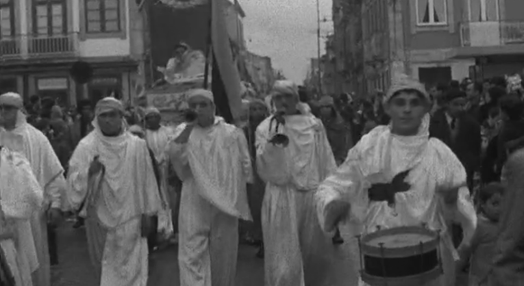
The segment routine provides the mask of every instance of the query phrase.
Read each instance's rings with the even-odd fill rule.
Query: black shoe
[[[336,232],[333,238],[332,239],[332,243],[335,245],[339,245],[344,243],[344,239],[341,237],[339,229],[337,227]]]

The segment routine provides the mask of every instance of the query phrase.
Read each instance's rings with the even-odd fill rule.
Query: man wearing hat
[[[231,286],[235,283],[238,246],[238,219],[251,220],[247,198],[246,183],[252,183],[253,178],[250,155],[246,140],[242,130],[225,122],[223,118],[215,116],[215,105],[212,92],[198,88],[187,93],[188,108],[196,113],[196,119],[187,117],[191,122],[180,124],[176,131],[169,152],[177,174],[183,183],[181,198],[179,224],[179,262],[181,286]]]
[[[147,237],[152,233],[152,217],[161,210],[161,202],[155,177],[152,162],[146,142],[126,131],[123,118],[124,108],[121,102],[115,98],[107,97],[98,102],[95,109],[94,130],[80,141],[70,161],[68,178],[69,186],[68,200],[74,209],[79,209],[86,218],[85,222],[90,256],[101,286],[125,285],[146,286],[148,277],[148,252]]]
[[[173,135],[173,131],[171,128],[161,125],[161,113],[157,108],[149,107],[145,111],[145,139],[149,148],[154,154],[155,161],[158,167],[159,175],[159,185],[161,193],[161,197],[163,205],[163,209],[159,215],[159,220],[158,231],[162,234],[164,239],[170,239],[174,231],[172,211],[176,208],[176,193],[170,186],[168,183],[168,167],[169,159],[166,152],[167,145]]]
[[[455,285],[454,260],[458,258],[447,227],[449,220],[460,221],[465,231],[465,241],[470,240],[476,225],[476,216],[466,183],[466,173],[463,166],[453,153],[439,139],[429,138],[429,114],[431,107],[430,99],[424,87],[419,82],[404,76],[396,80],[383,100],[385,110],[391,118],[391,123],[387,126],[378,126],[360,140],[349,152],[345,162],[321,184],[316,195],[318,215],[321,225],[326,232],[332,232],[339,223],[344,227],[349,226],[353,235],[365,236],[381,230],[403,227],[424,227],[433,231],[440,231],[440,244],[443,274],[431,281],[419,285],[440,285],[444,286]],[[356,251],[350,254],[358,259],[360,254]],[[349,239],[350,244],[357,244],[357,240]],[[368,266],[381,268],[380,264]],[[405,265],[398,265],[401,272]],[[361,281],[359,285],[368,285]]]
[[[188,79],[193,79],[202,77],[204,75],[206,60],[204,53],[198,50],[193,50],[188,44],[181,42],[174,47],[173,54],[167,63],[165,68],[163,67],[158,67],[157,70],[163,73],[165,82],[170,84],[174,84],[181,80]]]
[[[27,123],[25,114],[22,111],[23,105],[23,101],[20,94],[10,92],[0,95],[0,145],[21,153],[29,160],[33,172],[44,192],[44,205],[41,211],[36,212],[31,222],[32,229],[39,261],[39,269],[33,275],[33,284],[36,286],[50,286],[50,260],[47,233],[47,223],[56,224],[60,218],[62,205],[61,196],[61,192],[66,188],[66,184],[63,174],[63,169],[49,141],[43,133]]]
[[[324,234],[315,215],[314,194],[319,185],[337,166],[321,121],[309,112],[304,104],[300,102],[297,85],[290,81],[276,81],[271,94],[276,111],[274,115],[267,118],[256,128],[256,154],[257,172],[266,184],[264,201],[262,207],[262,223],[265,253],[265,284],[273,286],[304,285],[326,286],[331,285],[353,285],[356,280],[356,273],[350,271],[350,260],[345,257],[336,257],[346,246],[333,244],[331,235]],[[346,268],[344,272],[336,270]]]
[[[481,150],[482,141],[480,125],[477,121],[465,112],[465,108],[467,101],[467,94],[463,91],[456,89],[452,89],[445,95],[444,108],[436,112],[431,119],[430,130],[430,136],[439,139],[447,145],[454,153],[464,166],[466,171],[468,186],[472,190],[474,172],[480,168]]]

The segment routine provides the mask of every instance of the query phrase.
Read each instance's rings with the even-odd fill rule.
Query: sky
[[[317,57],[317,19],[316,0],[238,0],[247,16],[243,19],[244,31],[244,36],[249,50],[254,53],[271,58],[273,67],[277,69],[281,69],[287,78],[301,84],[306,76],[310,58]],[[319,0],[321,19],[325,18],[329,21],[321,23],[321,36],[325,36],[332,31],[331,10],[333,0]],[[321,52],[324,48],[324,39],[321,41]]]

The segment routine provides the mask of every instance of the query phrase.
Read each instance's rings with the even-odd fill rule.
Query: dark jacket
[[[430,137],[438,138],[446,144],[454,153],[464,166],[468,175],[468,180],[472,180],[473,173],[480,168],[482,138],[481,140],[481,130],[480,125],[476,120],[465,114],[458,118],[457,126],[458,130],[458,133],[454,141],[452,138],[451,131],[444,110],[438,110],[432,117],[430,125]]]
[[[524,136],[524,120],[516,120],[514,121],[508,120],[504,122],[498,136],[497,149],[498,149],[497,154],[497,166],[500,171],[507,158],[506,154],[508,150],[506,144],[511,141],[519,138]]]

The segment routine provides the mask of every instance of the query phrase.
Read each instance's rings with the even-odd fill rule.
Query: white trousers
[[[238,219],[222,212],[202,198],[194,188],[192,179],[188,179],[184,183],[182,191],[179,218],[179,262],[181,286],[233,286],[235,282],[238,247]]]

